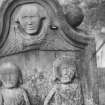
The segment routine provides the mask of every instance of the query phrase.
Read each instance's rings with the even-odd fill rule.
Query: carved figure
[[[21,88],[20,89],[20,85],[22,82],[22,75],[20,70],[19,67],[12,63],[8,63],[10,62],[6,63],[3,63],[0,67],[0,80],[1,78],[3,88],[1,89],[0,96],[0,105],[30,105],[28,97],[25,90]]]
[[[24,5],[17,7],[17,9],[15,10],[11,19],[11,26],[7,44],[6,47],[6,51],[3,52],[14,52],[21,51],[27,48],[28,47],[36,44],[36,46],[42,42],[46,35],[48,27],[49,22],[48,15],[45,9],[41,5],[35,4],[24,4]]]
[[[67,57],[62,57],[64,58],[57,59],[54,63],[54,72],[55,76],[54,76],[55,78],[54,79],[55,85],[51,90],[45,100],[44,105],[52,104],[57,105],[82,105],[83,103],[83,96],[82,98],[83,94],[82,96],[81,86],[80,83],[78,79],[76,79],[76,66],[73,60]]]

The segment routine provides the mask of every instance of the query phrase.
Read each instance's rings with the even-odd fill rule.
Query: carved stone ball
[[[66,10],[68,11],[65,13],[66,22],[67,20],[68,24],[74,28],[75,28],[81,24],[84,18],[83,12],[82,12],[81,8],[78,7],[78,6],[74,6],[72,7],[68,7],[70,8]]]

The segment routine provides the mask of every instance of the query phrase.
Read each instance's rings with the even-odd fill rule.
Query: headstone
[[[64,56],[66,56],[76,60],[77,64],[77,66],[78,76],[81,82],[83,94],[84,97],[92,98],[94,102],[94,103],[98,104],[98,94],[97,79],[97,75],[96,62],[95,57],[93,57],[95,50],[95,48],[94,39],[83,33],[75,30],[68,24],[63,13],[63,11],[61,7],[57,1],[55,0],[8,0],[4,2],[3,3],[0,9],[0,60],[0,64],[1,64],[8,61],[8,62],[12,62],[19,66],[23,75],[23,85],[22,87],[26,89],[29,95],[31,104],[34,105],[39,104],[43,104],[46,97],[52,88],[53,86],[52,80],[53,76],[53,64],[57,58]]]

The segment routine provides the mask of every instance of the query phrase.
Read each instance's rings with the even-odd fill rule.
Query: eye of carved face
[[[42,21],[44,17],[41,17],[39,13],[38,7],[35,6],[30,4],[31,5],[25,5],[22,7],[21,7],[20,11],[18,15],[19,15],[19,20],[20,24],[24,31],[26,33],[30,35],[34,35],[38,34],[39,30],[40,30],[42,25]]]

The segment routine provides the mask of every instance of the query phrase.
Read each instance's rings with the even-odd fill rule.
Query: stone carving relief
[[[0,64],[7,61],[16,63],[21,69],[23,76],[23,85],[21,85],[22,89],[24,88],[29,96],[29,100],[31,105],[40,105],[45,104],[43,105],[51,104],[64,105],[62,104],[69,105],[82,105],[83,103],[83,98],[82,85],[86,92],[93,92],[93,87],[94,79],[90,71],[94,69],[90,67],[89,69],[90,65],[94,66],[93,61],[91,65],[87,63],[91,63],[88,58],[88,54],[90,58],[91,57],[93,49],[87,47],[93,40],[91,37],[87,36],[70,26],[70,23],[68,24],[66,19],[59,4],[56,0],[8,0],[2,5],[3,10],[1,10],[0,21]],[[21,91],[20,86],[11,89],[11,93],[15,94],[15,88],[18,90],[18,87]],[[75,63],[78,59],[80,66],[77,67]],[[18,95],[23,96],[22,92]],[[8,76],[9,69],[8,72],[6,71]],[[79,70],[79,75],[77,74]],[[81,86],[81,81],[83,82]],[[89,79],[89,82],[86,81]],[[90,80],[93,80],[91,83]],[[19,75],[14,75],[17,76]],[[15,101],[15,96],[14,99]]]
[[[16,65],[12,63],[8,62],[9,63],[4,63],[1,65],[0,66],[0,80],[2,84],[2,90],[0,90],[0,105],[4,105],[2,104],[9,105],[30,105],[30,103],[28,97],[28,96],[25,90],[20,87],[20,86],[22,83],[22,75],[20,70],[17,65]]]
[[[1,46],[2,50],[0,50],[1,56],[4,55],[10,55],[14,53],[18,53],[24,51],[30,50],[32,49],[51,50],[73,50],[71,49],[80,50],[77,48],[83,48],[87,43],[90,37],[88,37],[84,34],[80,32],[76,32],[70,25],[70,23],[68,24],[62,11],[62,8],[58,8],[57,9],[58,4],[50,4],[52,7],[49,6],[49,4],[39,3],[42,1],[39,1],[35,2],[36,1],[32,0],[33,1],[31,4],[30,2],[28,3],[17,4],[13,10],[7,12],[7,17],[9,12],[11,13],[9,18],[8,21],[4,15],[4,18],[3,18],[6,24],[0,23],[4,25],[2,33],[1,32],[2,39],[1,37],[2,42]],[[20,2],[22,1],[18,1],[16,2]],[[3,38],[4,36],[4,40]],[[76,38],[76,42],[75,40]],[[63,41],[63,45],[62,43]]]
[[[13,14],[12,18],[11,19],[11,24],[9,34],[8,40],[6,46],[6,52],[5,50],[3,51],[7,53],[10,52],[14,52],[21,51],[25,49],[27,49],[27,47],[36,46],[40,45],[44,40],[46,36],[48,27],[49,25],[49,18],[46,10],[45,9],[45,8],[38,4],[25,4],[23,5],[18,7]]]
[[[77,77],[77,73],[76,64],[74,60],[68,57],[63,57],[65,56],[58,58],[57,59],[54,63],[54,81],[53,81],[55,86],[53,86],[53,87],[50,91],[45,100],[44,105],[51,105],[49,104],[53,105],[52,104],[56,105],[54,104],[59,105],[82,105],[83,103],[83,94],[82,94],[80,82],[78,78]]]

